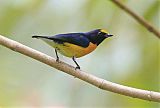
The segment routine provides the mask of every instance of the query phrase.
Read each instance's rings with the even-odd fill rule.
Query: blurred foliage
[[[107,39],[92,53],[78,60],[79,63],[85,71],[107,80],[132,87],[156,91],[160,92],[160,69],[159,71],[160,63],[159,51],[160,49],[158,38],[148,31],[109,0],[0,0],[0,34],[4,35],[8,37],[52,56],[55,57],[54,50],[41,41],[32,39],[31,36],[35,34],[48,35],[53,35],[58,33],[75,32],[83,32],[98,28],[106,28],[114,37]],[[34,60],[23,55],[19,54],[1,46],[0,47],[0,106],[50,106],[63,108],[78,107],[114,107],[121,108],[119,107],[128,108],[132,107],[135,108],[157,108],[159,107],[158,103],[150,102],[132,98],[108,92],[105,92],[73,77],[60,72],[59,71]],[[158,14],[160,13],[160,0],[126,0],[123,2],[140,15],[145,17],[145,18],[160,30],[160,23]],[[60,59],[74,65],[74,63],[68,58],[61,56]]]

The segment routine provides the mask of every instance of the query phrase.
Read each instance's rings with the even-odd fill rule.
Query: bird
[[[72,33],[59,34],[52,36],[45,36],[35,35],[31,37],[34,38],[40,39],[44,41],[48,44],[54,48],[55,48],[56,60],[58,63],[59,59],[58,52],[63,55],[67,57],[72,58],[72,59],[76,65],[75,69],[80,69],[80,65],[77,63],[76,58],[79,58],[88,54],[95,50],[99,44],[107,38],[112,36],[114,36],[110,34],[104,29],[96,29],[88,32]]]

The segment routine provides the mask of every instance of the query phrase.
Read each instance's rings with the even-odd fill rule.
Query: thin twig
[[[116,4],[116,5],[122,9],[136,20],[147,29],[151,32],[155,34],[155,37],[156,35],[159,39],[160,37],[160,31],[157,29],[142,17],[137,14],[128,7],[123,4],[120,0],[111,0],[112,2]]]
[[[75,68],[74,67],[63,62],[62,61],[58,62],[53,58],[45,54],[33,49],[15,41],[7,38],[3,36],[0,35],[0,45],[4,46],[12,50],[20,53],[27,56],[37,60],[48,65],[64,72],[82,80],[91,84],[104,90],[109,91],[120,94],[125,95],[127,96],[141,99],[146,100],[158,102],[160,102],[160,93],[152,91],[143,90],[134,88],[121,85],[114,83],[108,81],[97,77],[93,75],[87,73],[81,70],[75,70]]]

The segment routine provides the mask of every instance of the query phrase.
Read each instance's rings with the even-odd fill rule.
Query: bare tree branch
[[[33,49],[15,41],[7,38],[3,36],[0,35],[0,45],[4,46],[12,50],[20,53],[27,56],[37,60],[48,65],[64,72],[82,80],[91,84],[104,90],[109,91],[120,94],[125,95],[131,97],[137,98],[150,101],[160,102],[160,93],[152,91],[143,90],[134,88],[121,85],[114,83],[108,81],[97,77],[93,75],[87,73],[81,70],[75,70],[75,68],[74,67],[63,62],[62,61],[58,62],[53,58],[47,55]]]
[[[142,17],[137,14],[130,9],[130,8],[126,6],[121,2],[119,1],[121,0],[111,0],[114,4],[115,2],[115,4],[126,12],[136,20],[147,29],[151,32],[155,34],[155,37],[156,35],[159,39],[160,37],[160,32],[157,30],[159,29],[157,29]]]

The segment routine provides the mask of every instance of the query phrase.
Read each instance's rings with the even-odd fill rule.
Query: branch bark
[[[0,35],[0,45],[4,46],[12,50],[20,53],[27,56],[32,58],[41,62],[57,69],[73,76],[91,84],[101,89],[124,95],[131,97],[137,98],[150,101],[159,102],[160,102],[160,93],[157,92],[144,90],[135,88],[129,87],[122,85],[117,84],[97,77],[93,75],[87,73],[81,70],[75,70],[75,68],[74,67],[63,62],[62,61],[58,62],[53,58],[45,54],[33,49],[15,41],[7,38],[3,36]]]
[[[137,14],[130,9],[130,8],[126,6],[121,2],[119,1],[121,0],[110,0],[118,6],[118,7],[122,9],[131,16],[142,25],[147,29],[148,29],[148,31],[152,32],[152,33],[156,35],[154,36],[158,36],[156,37],[160,38],[160,31],[157,29],[142,17]]]

